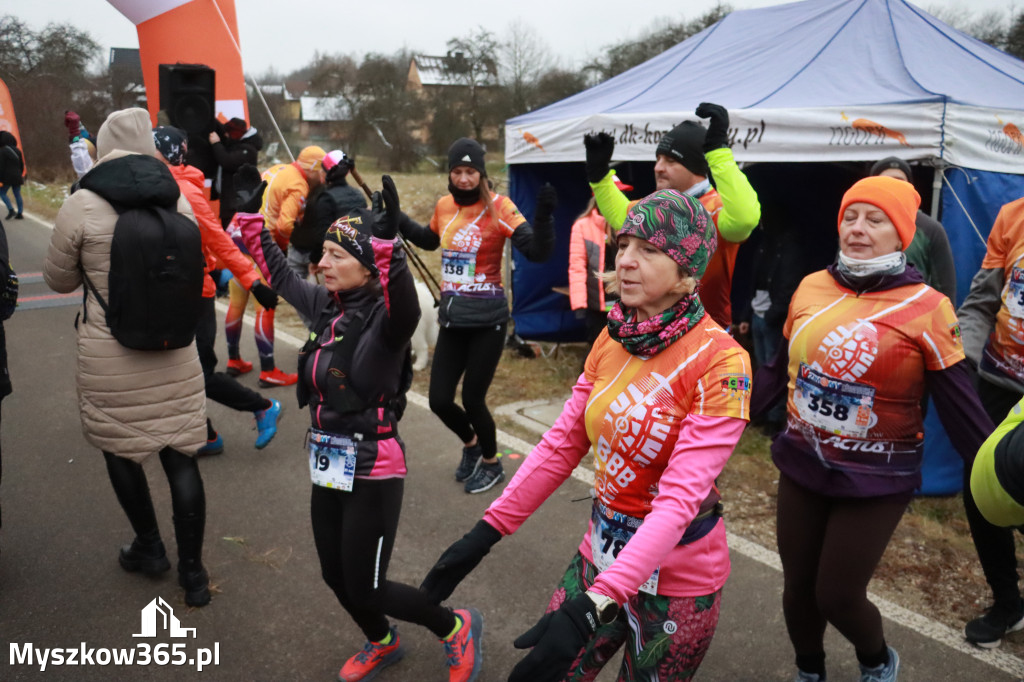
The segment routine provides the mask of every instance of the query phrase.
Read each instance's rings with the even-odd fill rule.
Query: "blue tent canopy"
[[[732,12],[717,23],[637,67],[572,97],[506,121],[506,159],[510,166],[510,195],[529,220],[539,185],[550,181],[559,192],[556,251],[549,263],[532,265],[518,254],[513,255],[513,316],[517,333],[532,340],[574,340],[582,338],[582,324],[569,309],[567,297],[552,290],[566,285],[569,230],[590,196],[583,168],[583,134],[603,130],[616,137],[615,163],[619,176],[637,188],[636,198],[653,189],[654,150],[662,134],[684,120],[698,120],[693,112],[701,101],[717,102],[729,108],[734,152],[763,200],[788,200],[813,231],[834,233],[838,196],[877,159],[895,155],[916,166],[915,182],[925,201],[923,210],[940,217],[954,248],[959,299],[963,299],[985,252],[985,241],[999,206],[1024,194],[1024,62],[956,30],[904,0],[807,0],[788,4]],[[790,175],[800,164],[822,164],[843,169],[843,173],[808,173]],[[812,195],[830,198],[820,214],[800,207]]]

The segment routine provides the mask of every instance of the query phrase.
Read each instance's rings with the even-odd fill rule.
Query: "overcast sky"
[[[573,2],[545,0],[502,0],[479,3],[468,0],[302,0],[294,3],[280,0],[235,0],[243,57],[243,67],[247,74],[262,75],[272,66],[282,75],[308,64],[316,52],[352,54],[358,58],[369,52],[389,54],[405,48],[417,53],[444,55],[448,39],[469,34],[480,25],[501,40],[508,25],[518,21],[533,29],[562,67],[578,67],[601,54],[601,48],[641,36],[660,20],[674,21],[695,19],[715,5],[715,0],[590,0]],[[36,31],[50,22],[71,23],[90,34],[102,46],[104,60],[110,47],[139,47],[134,25],[105,0],[25,0],[4,2],[0,14],[14,14]],[[930,0],[914,3],[924,8],[955,8],[979,15],[985,11],[1018,12],[1024,9],[1024,0]],[[783,4],[777,0],[731,0],[734,10]]]

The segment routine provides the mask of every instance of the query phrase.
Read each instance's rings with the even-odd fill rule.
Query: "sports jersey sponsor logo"
[[[960,326],[958,323],[949,326],[951,337],[956,344],[962,344],[962,336]]]
[[[476,292],[481,292],[485,293],[492,292],[498,292],[502,290],[500,286],[492,283],[482,282],[473,282],[475,283],[463,284],[453,288],[461,294]],[[481,275],[476,276],[481,278]]]
[[[892,445],[887,442],[860,440],[845,438],[838,436],[831,436],[821,442],[825,445],[832,446],[841,450],[855,452],[878,453],[882,453],[892,452]]]
[[[731,374],[726,376],[720,381],[721,389],[723,394],[727,393],[735,395],[738,392],[749,392],[751,385],[751,378],[743,374]]]
[[[825,356],[821,364],[822,371],[827,375],[850,381],[855,381],[865,374],[871,366],[878,354],[878,330],[872,323],[866,320],[858,320],[851,328],[840,325],[826,335],[817,349],[818,353]]]

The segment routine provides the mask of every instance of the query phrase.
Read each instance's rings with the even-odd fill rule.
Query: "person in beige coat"
[[[77,388],[83,432],[87,441],[103,451],[111,483],[137,537],[120,550],[119,562],[124,571],[157,574],[170,570],[141,462],[157,452],[170,485],[178,554],[179,584],[185,588],[185,603],[200,607],[209,602],[208,576],[201,561],[205,514],[205,493],[194,453],[207,442],[204,381],[195,343],[177,350],[141,351],[123,347],[111,334],[102,309],[91,291],[77,320]],[[107,299],[111,241],[118,216],[111,202],[126,206],[152,205],[173,206],[194,220],[191,210],[166,166],[157,159],[148,112],[134,108],[111,113],[97,135],[98,162],[59,210],[43,270],[45,281],[55,291],[67,294],[83,284],[82,270]]]

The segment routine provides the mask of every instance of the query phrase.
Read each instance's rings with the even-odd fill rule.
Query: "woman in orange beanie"
[[[754,378],[752,414],[762,412],[788,391],[786,429],[772,441],[772,459],[780,471],[777,505],[777,541],[784,574],[783,611],[796,656],[797,681],[820,682],[826,679],[823,635],[829,622],[854,645],[863,682],[895,682],[900,658],[885,641],[880,614],[867,598],[867,585],[921,478],[923,419],[919,401],[926,386],[959,454],[969,463],[993,427],[971,384],[954,309],[948,298],[924,283],[919,271],[907,266],[904,250],[913,239],[919,196],[911,184],[880,175],[859,180],[844,195],[838,217],[840,251],[836,263],[803,279],[792,299],[779,352]]]

